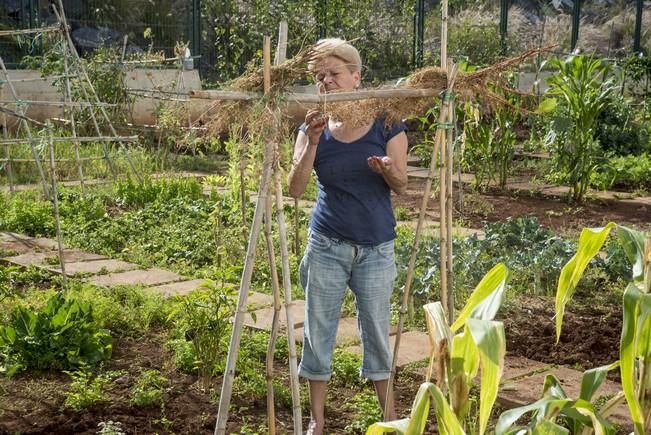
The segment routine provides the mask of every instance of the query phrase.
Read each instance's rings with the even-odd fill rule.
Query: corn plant
[[[558,285],[556,299],[556,332],[558,341],[560,337],[565,306],[570,300],[577,284],[590,260],[599,252],[611,230],[615,227],[628,258],[633,265],[632,279],[625,290],[623,298],[623,323],[620,344],[620,370],[623,390],[633,421],[636,434],[648,433],[651,429],[651,248],[651,239],[641,232],[610,223],[601,229],[584,229],[580,235],[577,253],[563,268]]]
[[[615,430],[605,419],[623,399],[623,394],[616,395],[598,410],[595,404],[591,402],[594,394],[605,379],[607,372],[618,367],[618,362],[608,365],[586,371],[582,378],[580,395],[578,399],[569,398],[563,389],[558,379],[553,375],[547,375],[544,380],[543,397],[534,403],[506,411],[500,417],[496,425],[495,435],[510,435],[518,433],[531,433],[566,434],[587,435],[593,432],[603,434],[614,434]],[[527,414],[532,414],[528,426],[517,426],[516,422]],[[571,430],[557,423],[561,418]]]
[[[434,401],[440,434],[464,434],[464,423],[470,408],[470,388],[481,367],[481,387],[479,417],[479,434],[483,435],[486,431],[489,419],[497,394],[504,363],[506,344],[503,323],[493,320],[503,300],[508,271],[505,265],[500,263],[488,272],[476,287],[455,322],[449,327],[441,302],[429,303],[424,307],[427,313],[428,327],[433,348],[429,371],[431,375],[436,360],[437,384],[425,383],[419,389],[409,418],[390,422],[383,422],[372,425],[366,433],[372,435],[395,431],[401,434],[422,434],[427,422],[430,401]]]
[[[597,119],[608,103],[610,94],[616,89],[613,80],[602,80],[609,68],[601,60],[581,55],[571,56],[564,60],[554,59],[549,63],[559,71],[548,79],[550,87],[547,93],[550,97],[542,102],[539,111],[555,111],[551,126],[546,138],[547,145],[553,148],[553,156],[556,169],[570,186],[570,199],[577,202],[581,201],[589,186],[590,176],[597,166],[600,149],[598,142],[595,138],[595,128]]]

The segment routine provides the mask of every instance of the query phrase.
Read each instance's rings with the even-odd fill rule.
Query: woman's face
[[[320,93],[325,93],[335,91],[351,91],[359,87],[361,76],[359,71],[351,72],[348,67],[345,61],[337,57],[332,56],[328,56],[316,63],[314,76]]]

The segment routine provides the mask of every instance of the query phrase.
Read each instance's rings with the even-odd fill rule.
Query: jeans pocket
[[[376,249],[379,255],[387,259],[393,260],[394,256],[394,242],[392,239],[391,241],[383,243],[379,245],[377,245]]]
[[[328,238],[328,237],[318,233],[311,231],[308,238],[309,247],[316,250],[322,251],[327,250],[331,247],[332,243],[332,239]]]

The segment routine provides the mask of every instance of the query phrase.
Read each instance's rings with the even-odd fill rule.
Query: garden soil
[[[138,339],[115,339],[113,358],[105,364],[104,370],[121,370],[125,373],[111,382],[107,396],[109,401],[81,412],[64,408],[65,393],[71,382],[66,374],[45,372],[21,374],[12,379],[0,378],[0,434],[97,434],[99,422],[121,422],[124,433],[131,434],[173,433],[178,434],[213,434],[221,379],[215,379],[211,390],[200,389],[197,377],[180,373],[171,366],[171,355],[164,345],[165,336],[152,333]],[[618,297],[600,298],[593,295],[577,295],[567,310],[559,344],[555,344],[553,303],[542,297],[525,297],[507,303],[499,315],[505,324],[508,355],[525,357],[542,362],[584,369],[608,364],[618,359],[619,333],[621,329],[621,309]],[[610,221],[642,227],[649,227],[651,210],[615,201],[587,201],[579,207],[570,206],[561,199],[530,195],[490,192],[468,203],[463,218],[465,227],[480,228],[484,222],[492,222],[525,215],[536,215],[542,224],[555,230],[572,232],[586,226],[598,226]],[[259,428],[266,424],[266,403],[263,396],[255,400],[234,393],[227,433],[262,433]],[[138,374],[145,369],[159,369],[168,380],[163,407],[139,408],[129,404],[130,390]],[[332,434],[348,433],[347,426],[353,421],[355,412],[351,405],[356,389],[336,388],[330,390],[328,406],[328,432]],[[423,377],[407,370],[400,370],[396,381],[397,411],[400,416],[406,416]],[[413,217],[418,216],[425,179],[410,179],[407,195],[394,198],[394,206],[406,208]],[[278,433],[292,433],[292,416],[290,407],[277,407]],[[287,361],[275,361],[277,378],[288,384]],[[428,207],[435,217],[438,211],[438,199],[433,198]],[[436,433],[432,417],[426,433]],[[309,415],[304,399],[304,416]]]

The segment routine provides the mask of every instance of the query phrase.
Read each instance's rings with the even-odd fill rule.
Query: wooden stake
[[[55,228],[57,237],[57,241],[59,262],[62,274],[62,280],[64,288],[67,288],[67,278],[65,268],[64,246],[62,234],[57,191],[56,165],[55,160],[54,142],[52,141],[53,133],[50,121],[48,119],[47,123],[49,142],[50,165],[52,188],[52,199],[55,218]]]
[[[275,414],[273,383],[273,368],[274,354],[278,331],[281,306],[280,291],[279,284],[272,233],[272,222],[273,216],[271,195],[267,195],[265,205],[264,228],[270,270],[271,272],[271,284],[273,293],[274,311],[266,359],[267,400],[267,411],[268,431],[269,435],[275,435],[276,431]]]
[[[276,204],[279,236],[282,260],[283,287],[285,299],[285,306],[287,325],[287,335],[289,351],[289,360],[290,380],[292,395],[293,414],[294,422],[294,435],[302,435],[302,420],[297,362],[297,356],[295,343],[293,315],[291,309],[294,304],[292,301],[292,290],[290,278],[291,274],[289,263],[289,255],[288,251],[286,226],[284,218],[283,206],[282,187],[280,175],[280,171],[275,170],[276,196]]]
[[[232,392],[236,364],[244,318],[247,311],[246,303],[250,286],[255,258],[257,240],[259,235],[271,173],[271,169],[273,158],[273,145],[270,141],[266,146],[264,157],[260,186],[249,237],[244,267],[240,284],[237,308],[235,314],[227,359],[220,396],[219,407],[214,435],[225,435]]]
[[[446,224],[447,242],[445,248],[446,265],[447,277],[446,281],[447,285],[446,293],[447,297],[447,309],[448,321],[452,324],[455,318],[455,313],[453,281],[453,233],[452,229],[453,225],[453,185],[452,181],[453,173],[454,151],[453,151],[455,136],[455,103],[453,96],[449,96],[450,100],[447,107],[448,111],[447,118],[451,128],[446,131],[447,135],[445,168],[446,174],[446,196],[445,200],[446,210]],[[448,61],[448,74],[452,74],[455,68],[451,61]]]
[[[10,149],[10,145],[6,144],[4,148],[5,149],[6,167],[7,176],[10,190],[10,194],[14,192],[13,173],[12,163]],[[6,114],[4,112],[3,114],[2,129],[3,133],[3,137],[6,141],[8,138],[8,131]]]
[[[65,83],[64,102],[69,104],[72,100],[72,92],[69,77],[68,59],[65,52],[63,53],[64,63]],[[84,186],[83,165],[80,158],[79,146],[79,142],[75,141],[74,143],[75,153],[80,184],[82,192],[84,191]],[[71,125],[71,129],[73,137],[77,138],[77,133],[74,110],[71,108],[69,113]],[[64,118],[65,116],[66,106],[64,106]]]
[[[404,327],[404,319],[409,302],[415,269],[415,265],[424,221],[433,180],[437,165],[440,150],[445,144],[445,129],[440,127],[445,124],[449,112],[447,109],[448,102],[444,100],[438,118],[439,127],[436,132],[434,141],[435,145],[433,150],[428,173],[424,189],[419,216],[417,223],[408,266],[398,324],[395,339],[391,371],[387,389],[387,398],[384,413],[386,415],[393,399],[393,382],[395,375],[402,331]],[[457,73],[453,73],[448,79],[448,90],[453,89]]]

